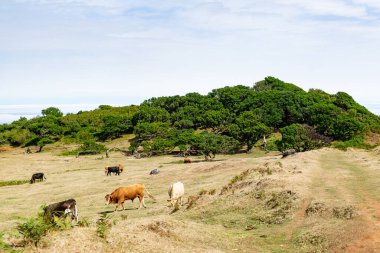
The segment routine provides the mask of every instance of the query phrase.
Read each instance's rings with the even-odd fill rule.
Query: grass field
[[[0,188],[0,230],[12,236],[5,237],[8,243],[16,244],[19,239],[14,226],[25,217],[35,216],[41,205],[73,198],[77,199],[80,219],[84,217],[90,221],[90,227],[76,227],[70,230],[50,232],[43,240],[38,249],[26,245],[25,252],[246,252],[380,252],[380,150],[369,151],[351,150],[344,152],[332,149],[325,149],[302,153],[283,159],[275,153],[240,154],[231,156],[218,155],[215,161],[205,163],[202,157],[192,157],[193,163],[184,165],[180,157],[167,156],[139,159],[124,156],[118,152],[112,152],[108,159],[101,156],[65,157],[59,156],[49,148],[47,152],[24,155],[21,149],[14,149],[0,153],[0,181],[29,180],[34,172],[44,172],[48,180],[43,182],[5,186]],[[144,183],[149,191],[157,198],[156,202],[146,198],[147,209],[137,210],[138,201],[125,203],[127,210],[114,212],[114,206],[104,206],[104,196],[120,186],[125,186],[136,183]],[[167,202],[167,192],[170,182],[182,181],[185,185],[185,203],[189,197],[189,202],[173,213]],[[96,235],[96,222],[103,213],[110,214],[115,223],[110,230],[110,234],[105,241]],[[119,176],[105,176],[103,166],[120,164],[125,165],[125,171]],[[157,167],[161,172],[157,175],[150,176],[149,171]]]

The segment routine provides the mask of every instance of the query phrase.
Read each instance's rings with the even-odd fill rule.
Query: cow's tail
[[[155,202],[156,200],[156,199],[153,195],[152,196],[146,188],[145,190],[148,196],[154,200]]]

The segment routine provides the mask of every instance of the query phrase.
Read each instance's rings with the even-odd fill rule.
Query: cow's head
[[[105,197],[105,204],[108,205],[113,203],[113,199],[111,195],[112,194],[107,194]]]

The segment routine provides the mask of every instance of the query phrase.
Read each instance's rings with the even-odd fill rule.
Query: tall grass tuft
[[[9,181],[0,181],[0,187],[8,186],[17,185],[26,184],[30,182],[29,180],[13,180]]]
[[[113,223],[111,220],[112,217],[106,213],[103,213],[96,223],[97,224],[97,228],[96,232],[98,236],[106,240],[109,234],[111,226],[112,228]]]

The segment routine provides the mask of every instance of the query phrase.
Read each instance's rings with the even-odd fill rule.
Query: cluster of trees
[[[136,136],[131,146],[132,151],[142,145],[145,151],[156,153],[165,153],[177,147],[181,150],[193,149],[202,151],[206,158],[211,158],[217,153],[232,153],[244,147],[249,151],[258,140],[275,132],[280,132],[284,138],[276,143],[279,150],[293,148],[303,151],[329,145],[331,141],[349,141],[370,131],[380,132],[380,118],[355,102],[351,96],[343,92],[332,95],[317,89],[312,89],[307,92],[296,86],[273,77],[268,77],[251,87],[240,85],[216,89],[205,95],[191,93],[181,96],[160,97],[148,99],[138,106],[113,107],[104,105],[93,111],[71,114],[64,116],[57,108],[51,107],[42,111],[42,116],[29,120],[22,118],[10,124],[0,125],[0,142],[8,143],[15,146],[23,146],[38,145],[41,150],[44,145],[61,140],[78,142],[91,141],[103,141],[118,138],[125,134],[132,133]]]

